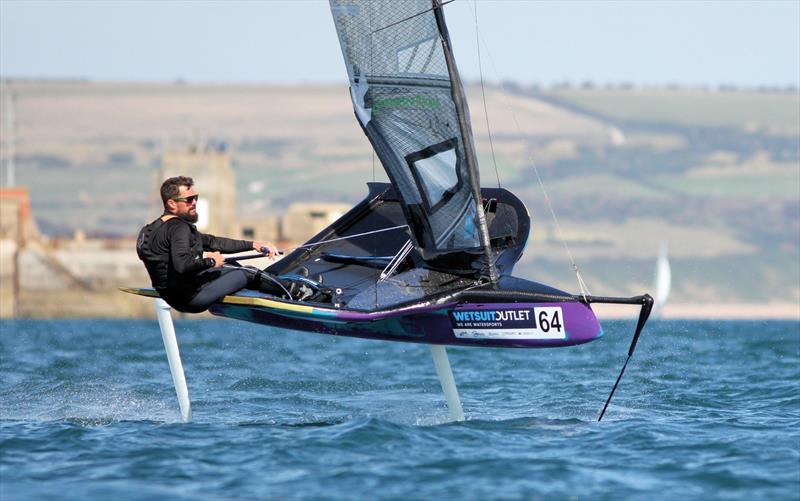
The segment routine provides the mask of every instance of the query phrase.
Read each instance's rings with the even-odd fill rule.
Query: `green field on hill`
[[[726,92],[710,91],[689,91],[645,90],[573,90],[553,91],[553,95],[576,104],[587,110],[617,119],[716,127],[733,127],[763,130],[787,134],[797,134],[800,130],[800,96],[797,92],[773,93],[764,93],[749,91]]]

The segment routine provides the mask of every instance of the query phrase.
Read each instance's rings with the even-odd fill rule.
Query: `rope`
[[[586,296],[591,295],[582,277],[568,245],[566,241],[563,237],[563,233],[559,222],[539,171],[533,158],[529,151],[528,158],[534,171],[549,211],[556,227],[556,233],[558,238],[564,247],[576,276],[581,295],[586,299]],[[522,133],[516,114],[512,106],[510,106],[504,94],[501,94],[501,99],[505,107],[511,114],[514,123],[518,133]],[[497,74],[495,63],[487,46],[487,54],[493,70]]]
[[[287,248],[282,250],[284,253],[303,248],[309,248],[327,243],[344,240],[389,231],[395,230],[403,228],[408,228],[406,224],[396,226],[387,228],[386,228],[340,237],[320,241]]]
[[[569,247],[566,241],[563,237],[563,233],[549,196],[542,180],[538,169],[532,157],[530,159],[536,176],[548,208],[556,227],[556,232],[559,239],[563,245],[571,263],[577,279],[581,293],[584,297],[590,294],[580,274],[580,272]],[[515,115],[514,114],[512,109],[512,117],[518,129],[520,129]]]
[[[498,188],[501,188],[499,173],[497,165],[495,151],[493,145],[493,139],[489,121],[485,92],[484,79],[482,70],[480,37],[478,25],[477,0],[474,0],[473,6],[475,23],[476,43],[479,71],[483,106],[492,159],[496,176]]]
[[[455,1],[456,0],[446,0],[439,5],[422,11],[382,27],[370,32],[371,35],[381,31],[397,25],[414,18],[435,10]]]

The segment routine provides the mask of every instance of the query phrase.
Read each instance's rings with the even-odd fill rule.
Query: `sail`
[[[653,310],[651,314],[654,318],[660,317],[662,308],[666,303],[670,293],[671,285],[671,269],[668,258],[667,243],[662,241],[659,252],[654,278],[654,285],[656,292]]]
[[[438,0],[329,0],[350,81],[351,95],[356,115],[399,195],[414,243],[426,260],[453,252],[490,252],[484,215],[479,206],[480,195],[478,175],[465,98],[449,47],[449,40]]]

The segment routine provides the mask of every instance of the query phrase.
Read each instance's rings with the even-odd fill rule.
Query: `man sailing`
[[[161,297],[171,306],[180,312],[197,313],[204,311],[220,298],[246,287],[256,289],[262,289],[260,272],[252,267],[223,267],[224,259],[221,253],[231,253],[254,250],[264,253],[268,257],[274,257],[279,253],[271,243],[237,240],[200,233],[194,226],[198,219],[197,206],[198,195],[193,188],[194,183],[191,177],[179,176],[170,178],[163,182],[160,191],[164,212],[159,218],[142,228],[137,239],[137,253],[147,269],[153,286]]]

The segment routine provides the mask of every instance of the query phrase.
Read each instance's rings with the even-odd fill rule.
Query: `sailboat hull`
[[[530,230],[530,217],[523,203],[507,190],[484,188],[482,193],[491,221],[489,228],[500,278],[494,286],[450,272],[447,263],[422,261],[413,251],[389,278],[381,279],[383,265],[375,265],[366,257],[392,255],[408,243],[408,234],[401,230],[373,235],[362,234],[376,228],[402,227],[404,222],[395,191],[386,183],[369,183],[369,196],[307,243],[266,270],[276,276],[296,274],[302,269],[310,277],[323,276],[325,285],[340,290],[336,298],[325,303],[289,301],[246,289],[226,298],[210,307],[211,314],[287,329],[369,339],[461,346],[537,348],[568,346],[589,342],[602,336],[603,331],[590,306],[575,296],[543,284],[514,277],[511,273],[525,246]],[[467,260],[460,264],[468,273],[477,258],[466,255]]]
[[[286,329],[357,338],[445,345],[515,348],[539,348],[569,346],[586,343],[602,337],[603,331],[590,306],[578,301],[546,302],[511,302],[499,303],[477,302],[458,302],[432,305],[426,304],[381,312],[336,311],[331,309],[259,298],[254,296],[229,296],[223,301],[212,306],[210,312],[215,315]]]

